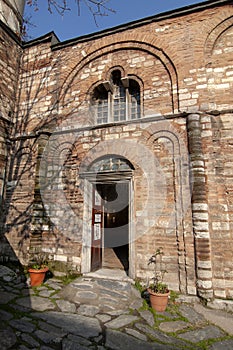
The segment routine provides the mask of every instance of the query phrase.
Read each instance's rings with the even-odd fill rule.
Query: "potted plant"
[[[30,283],[32,287],[35,286],[40,286],[43,282],[45,278],[46,274],[49,269],[48,268],[46,259],[44,255],[39,253],[34,253],[34,255],[29,267],[28,270],[30,277]]]
[[[168,299],[170,292],[167,285],[163,281],[164,276],[167,271],[166,270],[162,268],[162,257],[163,253],[162,248],[158,248],[155,253],[151,256],[149,260],[148,265],[153,264],[154,266],[154,274],[152,278],[151,277],[152,282],[147,289],[147,290],[149,294],[151,307],[155,310],[159,312],[163,312],[166,308],[168,303]]]

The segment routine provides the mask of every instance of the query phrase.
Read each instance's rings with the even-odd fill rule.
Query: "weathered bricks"
[[[168,18],[162,17],[153,21],[140,21],[132,28],[126,25],[122,30],[109,31],[106,35],[90,36],[85,40],[74,39],[68,43],[53,44],[53,36],[50,35],[21,47],[15,38],[1,28],[0,39],[5,42],[0,48],[0,74],[5,77],[1,90],[0,149],[0,184],[6,221],[2,223],[3,233],[7,233],[14,252],[23,262],[27,262],[29,249],[39,246],[55,264],[84,272],[90,270],[91,212],[92,183],[96,181],[90,174],[85,178],[89,168],[98,158],[115,154],[125,158],[131,163],[133,175],[130,181],[130,253],[129,260],[131,276],[145,279],[152,275],[146,263],[158,246],[163,246],[169,287],[183,293],[196,294],[207,299],[214,297],[229,298],[233,296],[232,268],[233,214],[232,156],[233,104],[233,75],[232,54],[233,50],[232,5],[226,3],[195,9]],[[123,78],[135,79],[140,86],[141,120],[131,120],[105,125],[96,125],[92,96],[94,88],[111,79],[111,71],[119,68]]]

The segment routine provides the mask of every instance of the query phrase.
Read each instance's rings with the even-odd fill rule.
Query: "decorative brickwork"
[[[207,300],[214,298],[233,298],[232,262],[233,258],[233,187],[232,183],[233,79],[232,53],[233,49],[233,9],[230,1],[209,1],[102,32],[62,43],[52,34],[22,45],[2,26],[1,32],[2,38],[0,72],[7,77],[2,91],[0,129],[0,182],[4,215],[2,219],[2,236],[8,237],[13,250],[23,263],[27,263],[31,253],[38,248],[47,255],[56,270],[71,270],[84,273],[92,269],[100,248],[102,256],[100,264],[112,268],[116,257],[129,268],[128,274],[133,278],[148,279],[151,274],[147,264],[149,258],[159,247],[163,247],[164,255],[162,261],[167,270],[166,281],[170,288],[183,294],[196,295]],[[129,93],[129,80],[135,80],[140,91],[140,118],[130,118]],[[111,73],[115,70],[121,72],[118,85],[124,88],[124,96],[117,91]],[[98,125],[96,115],[98,107],[107,114],[108,123]],[[116,123],[112,117],[117,101],[121,101],[122,115]],[[96,161],[104,166],[97,173],[92,167]],[[126,169],[119,168],[122,158],[130,166]],[[106,243],[112,233],[114,243],[109,247]],[[126,242],[118,247],[116,243],[117,239]],[[111,166],[104,170],[106,158]],[[99,103],[93,103],[94,91]],[[102,246],[94,245],[98,241]]]

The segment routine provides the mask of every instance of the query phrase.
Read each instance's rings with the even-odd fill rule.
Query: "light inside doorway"
[[[129,190],[133,167],[129,161],[123,157],[112,155],[108,155],[107,157],[103,157],[94,162],[89,168],[89,174],[96,174],[94,182],[93,180],[92,237],[91,270],[93,271],[102,268],[116,268],[125,270],[128,274],[129,266]]]
[[[118,268],[123,269],[127,272],[129,268],[129,184],[126,182],[116,182],[118,183],[104,184],[97,184],[97,189],[103,201],[103,229],[102,248],[103,246],[102,255],[102,267],[109,268]]]

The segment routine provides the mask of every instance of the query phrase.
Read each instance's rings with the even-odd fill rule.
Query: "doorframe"
[[[81,175],[84,180],[84,194],[83,217],[82,254],[81,257],[81,273],[87,273],[91,272],[91,252],[92,218],[92,192],[93,186],[99,183],[107,183],[106,174],[100,175],[102,174],[98,174],[98,179],[96,174],[90,173],[86,173]],[[128,172],[121,172],[121,174],[118,172],[111,174],[111,182],[128,182],[129,190],[129,212],[128,229],[129,251],[128,257],[129,261],[129,277],[133,279],[135,278],[135,238],[136,240],[133,217],[134,219],[134,195],[133,176],[133,172],[126,171]]]

